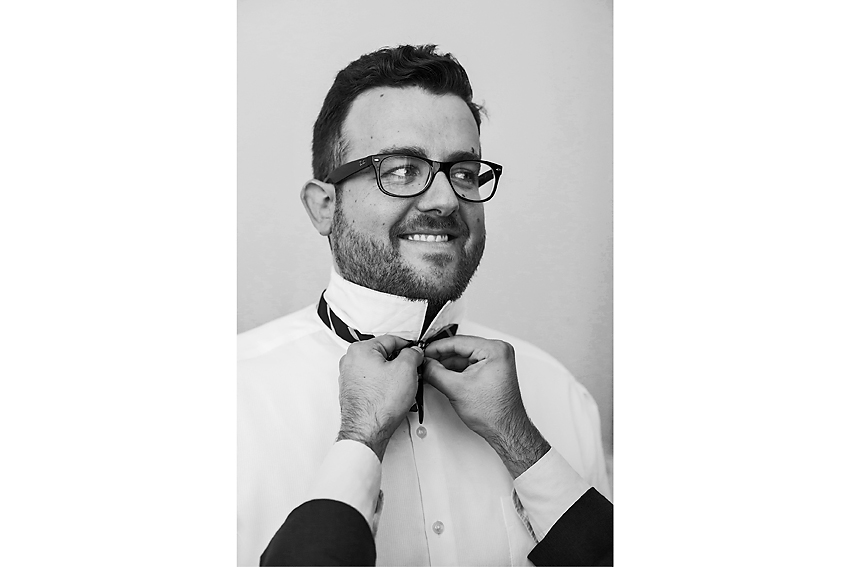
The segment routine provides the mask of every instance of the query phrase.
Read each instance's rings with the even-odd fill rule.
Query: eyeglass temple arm
[[[479,180],[478,181],[479,185],[482,185],[490,181],[494,176],[494,171],[490,170],[479,176]]]
[[[338,168],[329,175],[325,182],[333,184],[338,183],[366,168],[371,164],[371,157],[370,157],[348,163]]]

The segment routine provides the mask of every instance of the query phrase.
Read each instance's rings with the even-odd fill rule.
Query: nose
[[[459,201],[445,173],[438,171],[435,175],[430,188],[417,198],[417,207],[420,211],[436,213],[441,216],[448,216],[455,212],[459,207]]]

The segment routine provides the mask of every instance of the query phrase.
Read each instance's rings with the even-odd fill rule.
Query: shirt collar
[[[325,299],[340,319],[358,331],[374,335],[392,334],[407,340],[417,340],[424,321],[427,308],[427,301],[415,301],[402,297],[380,292],[355,284],[344,279],[332,268],[329,284],[325,293]],[[426,339],[449,324],[460,323],[465,313],[465,302],[461,297],[459,300],[447,302],[431,323],[422,338]]]

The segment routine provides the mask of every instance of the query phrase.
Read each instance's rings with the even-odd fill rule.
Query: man
[[[378,565],[527,564],[529,553],[592,487],[609,496],[596,405],[585,389],[555,360],[526,342],[464,320],[462,295],[482,258],[485,240],[484,203],[495,195],[502,166],[482,159],[479,135],[480,113],[464,70],[451,55],[438,55],[433,46],[402,46],[365,55],[340,72],[327,96],[313,131],[313,179],[302,188],[301,199],[318,233],[329,238],[334,262],[328,287],[315,305],[239,335],[238,520],[240,564],[254,564],[291,511],[313,498],[338,500],[358,511],[374,532]]]

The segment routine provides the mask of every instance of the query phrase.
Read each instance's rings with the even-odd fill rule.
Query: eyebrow
[[[381,149],[378,154],[403,154],[426,159],[431,159],[423,148],[419,146],[392,146]],[[461,150],[450,153],[445,160],[437,160],[448,162],[466,160],[477,160],[481,158],[474,152]]]

